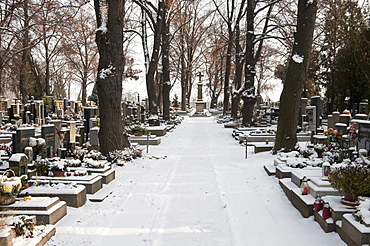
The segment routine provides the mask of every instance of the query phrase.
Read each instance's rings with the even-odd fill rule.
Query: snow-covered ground
[[[346,245],[336,233],[325,233],[312,217],[305,219],[292,205],[279,186],[277,178],[267,176],[262,165],[273,163],[273,157],[269,152],[254,154],[252,147],[248,148],[248,159],[245,159],[245,148],[241,146],[231,136],[232,130],[215,123],[213,117],[206,118],[199,117],[187,118],[173,132],[166,135],[159,146],[150,146],[146,157],[116,168],[116,180],[106,187],[113,191],[102,203],[87,202],[83,207],[77,208],[68,207],[68,214],[56,224],[58,232],[46,245],[120,245],[135,246],[139,245],[168,246],[245,246],[249,245],[300,246],[333,246]]]

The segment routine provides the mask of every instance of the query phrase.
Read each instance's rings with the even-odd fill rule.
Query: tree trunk
[[[246,59],[245,68],[245,84],[242,98],[243,100],[243,106],[242,113],[243,119],[242,124],[245,126],[251,126],[252,122],[254,106],[256,101],[254,82],[255,71],[254,44],[254,37],[255,39],[254,30],[254,12],[256,4],[254,0],[248,0],[247,5],[247,21],[246,48],[245,61]]]
[[[157,70],[158,64],[160,43],[161,37],[162,27],[165,20],[161,18],[163,14],[164,6],[164,2],[162,1],[158,1],[158,5],[157,18],[155,25],[153,45],[152,53],[148,69],[146,76],[146,81],[148,94],[149,106],[149,112],[152,114],[158,114],[158,106],[156,94],[155,79],[155,74]]]
[[[303,85],[306,79],[310,58],[310,53],[313,40],[313,34],[317,8],[317,0],[299,0],[298,7],[297,31],[294,38],[294,44],[292,53],[292,57],[289,63],[286,77],[282,93],[280,99],[279,116],[276,140],[274,151],[284,149],[288,151],[294,149],[297,141],[296,131],[298,120],[297,116],[303,89]]]
[[[232,52],[234,41],[234,34],[231,27],[231,24],[228,24],[228,36],[227,51],[226,64],[224,82],[224,99],[223,103],[224,105],[223,112],[224,116],[229,114],[230,102],[230,94],[229,89],[230,91],[229,85],[231,70],[231,60]]]
[[[97,82],[96,82],[99,101],[100,123],[99,139],[100,143],[100,151],[105,155],[114,150],[119,150],[130,145],[128,140],[125,136],[122,122],[121,111],[122,83],[122,75],[124,67],[123,40],[123,30],[124,10],[125,0],[113,1],[104,1],[94,0],[97,21],[99,29],[96,33],[96,40],[100,56],[98,68]],[[101,8],[108,7],[108,16],[103,16]]]
[[[170,78],[169,57],[169,27],[166,21],[166,17],[168,9],[167,2],[167,0],[164,5],[163,13],[162,14],[162,18],[164,19],[163,23],[162,34],[162,59],[163,81],[162,89],[163,109],[163,119],[167,121],[170,120],[170,95],[171,85]]]
[[[84,69],[82,81],[81,88],[82,95],[81,96],[81,101],[83,106],[86,106],[87,100],[87,85],[88,71],[86,67]]]
[[[27,69],[28,60],[29,48],[28,49],[29,43],[29,24],[28,5],[28,1],[24,1],[23,5],[24,17],[24,32],[22,36],[22,49],[23,49],[21,58],[19,82],[20,96],[23,103],[26,103],[27,99],[27,95],[26,82],[28,72]]]

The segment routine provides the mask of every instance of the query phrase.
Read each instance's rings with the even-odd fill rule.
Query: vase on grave
[[[52,171],[53,175],[53,177],[64,177],[65,175],[65,171]]]

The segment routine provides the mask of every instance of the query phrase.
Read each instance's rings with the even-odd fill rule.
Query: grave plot
[[[37,221],[35,216],[25,216],[10,216],[1,218],[0,222],[4,225],[2,229],[0,229],[0,245],[4,246],[21,245],[43,245],[56,233],[56,229],[54,225],[38,225]]]
[[[62,201],[57,197],[32,197],[31,199],[27,200],[19,198],[13,204],[7,205],[0,205],[0,215],[30,215],[36,216],[37,223],[50,224],[54,224],[66,215],[67,209],[66,202]]]

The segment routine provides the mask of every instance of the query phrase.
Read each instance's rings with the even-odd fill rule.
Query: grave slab
[[[342,232],[343,238],[349,237],[354,243],[354,245],[358,246],[363,245],[369,245],[370,243],[370,227],[366,227],[366,226],[356,221],[352,215],[350,214],[344,214],[342,220]]]
[[[94,173],[90,175],[78,176],[58,177],[40,176],[38,177],[39,181],[43,181],[49,183],[49,182],[54,183],[61,183],[66,184],[75,183],[79,185],[84,185],[86,188],[86,193],[89,194],[93,194],[102,188],[102,177]],[[28,181],[31,183],[36,183],[36,178],[34,175],[31,180]]]
[[[7,215],[11,214],[12,215],[32,215],[36,216],[37,222],[47,224],[54,224],[66,215],[67,211],[66,207],[66,202],[62,201],[57,197],[49,198],[51,197],[34,197],[30,200],[17,199],[15,203],[8,205],[4,206],[0,206],[0,214]]]
[[[44,188],[45,187],[38,187],[32,186],[22,191],[19,196],[22,197],[24,196],[27,191],[31,197],[59,197],[59,199],[66,202],[67,206],[75,207],[79,207],[83,206],[86,202],[86,190],[85,186],[81,185],[77,185],[74,187],[61,187],[55,188],[48,186]]]
[[[275,176],[276,174],[276,169],[274,165],[272,164],[268,165],[264,165],[264,169],[269,176]]]
[[[284,179],[279,179],[279,184],[290,201],[291,201],[292,197],[292,191],[290,191],[294,188],[296,188],[296,185],[294,183],[293,184],[289,178],[282,178]]]
[[[159,145],[161,142],[161,138],[155,136],[151,136],[148,141],[147,136],[140,136],[142,137],[136,136],[130,136],[129,139],[131,143],[136,143],[140,145]]]
[[[107,165],[103,168],[82,168],[88,172],[90,172],[102,177],[102,184],[107,184],[114,180],[115,178],[115,169],[111,168],[111,166],[109,165]],[[71,172],[73,172],[81,168],[68,167]]]
[[[148,130],[146,131],[149,132],[153,135],[159,136],[163,136],[166,135],[167,131],[166,126],[146,126],[144,127]]]
[[[291,176],[291,172],[295,170],[295,168],[288,167],[286,164],[280,164],[276,166],[276,177],[280,179],[285,178],[290,178]]]
[[[53,225],[36,225],[35,228],[36,230],[41,231],[42,229],[42,233],[37,233],[33,238],[29,238],[17,237],[16,236],[15,230],[9,227],[8,231],[3,231],[6,230],[6,229],[1,230],[6,233],[2,233],[3,237],[0,237],[0,245],[3,246],[24,245],[30,245],[41,246],[45,244],[51,237],[55,235],[56,231],[56,227]],[[35,224],[37,223],[36,218],[35,218],[33,222]]]
[[[291,201],[295,208],[296,207],[298,209],[304,218],[307,218],[313,215],[313,205],[315,198],[311,195],[310,194],[306,195],[302,195],[301,192],[300,188],[296,187],[291,189],[291,195],[292,193]]]

